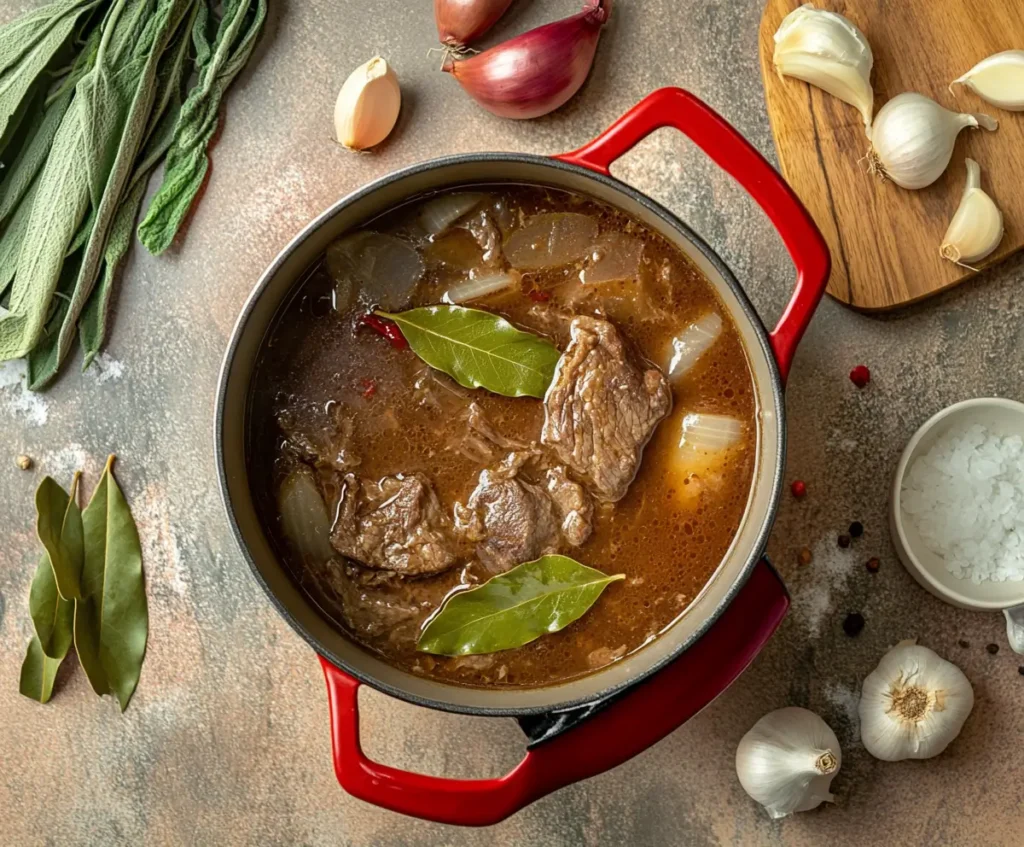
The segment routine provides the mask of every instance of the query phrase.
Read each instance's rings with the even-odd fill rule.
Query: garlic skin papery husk
[[[873,55],[869,43],[861,31],[851,22],[841,15],[805,4],[786,16],[774,36],[775,46],[772,62],[780,76],[790,76],[804,81],[821,89],[858,109],[866,128],[871,126],[873,109],[873,93],[870,78],[873,62]]]
[[[997,107],[1010,111],[1024,111],[1024,50],[1008,50],[991,56],[981,61],[965,74],[952,82],[949,87],[960,84],[965,86],[987,102]]]
[[[884,656],[876,669],[864,679],[859,709],[862,743],[871,755],[883,761],[898,761],[909,758],[924,759],[939,755],[959,733],[974,704],[973,688],[961,670],[932,651],[910,640],[898,644]]]
[[[835,799],[828,789],[841,764],[841,750],[834,732],[819,716],[809,710],[797,707],[787,707],[765,714],[741,739],[736,754],[736,771],[742,786],[749,796],[762,805],[774,820],[796,812],[810,810],[825,802],[831,802]]]
[[[401,94],[397,75],[384,59],[377,56],[352,72],[341,88],[335,106],[335,128],[338,142],[347,148],[355,150],[363,150],[378,144],[388,136],[396,123],[401,108]]]
[[[903,188],[920,189],[933,183],[942,175],[949,163],[958,133],[966,127],[981,127],[993,132],[998,126],[998,121],[986,115],[958,113],[945,109],[933,100],[918,93],[908,92],[894,97],[881,108],[876,116],[870,132],[869,171],[891,180]]]
[[[1004,234],[1002,214],[991,197],[981,189],[981,171],[977,162],[966,158],[967,178],[964,192],[957,210],[945,234],[939,251],[942,258],[970,268],[970,263],[977,262],[989,255],[997,248]]]

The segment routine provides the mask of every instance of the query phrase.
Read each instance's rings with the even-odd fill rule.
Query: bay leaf
[[[115,694],[122,711],[126,709],[138,683],[148,638],[148,612],[139,536],[133,517],[113,474],[113,457],[111,455],[89,503],[82,514],[84,533],[84,565],[82,575],[82,598],[75,603],[74,642],[81,664],[96,694]]]
[[[34,625],[36,637],[44,654],[49,658],[59,661],[65,657],[73,641],[73,626],[74,602],[62,598],[57,590],[49,557],[45,553],[40,560],[30,589],[29,606]]]
[[[33,636],[26,653],[21,670],[19,685],[19,692],[25,696],[42,703],[48,702],[52,695],[54,681],[62,660],[50,658],[43,652],[37,636]]]
[[[518,329],[500,316],[486,311],[451,305],[440,305],[413,309],[399,313],[375,312],[380,316],[394,321],[398,325],[413,351],[430,366],[442,371],[467,388],[481,387],[500,395],[512,397],[528,396],[542,398],[551,382],[560,353],[548,339]]]
[[[45,477],[38,487],[35,496],[37,515],[37,534],[46,552],[53,571],[56,587],[61,597],[67,600],[80,598],[83,563],[83,518],[76,501],[79,477],[76,473],[71,496],[49,476]],[[39,632],[41,640],[45,634]]]
[[[609,575],[581,564],[566,556],[548,555],[532,562],[521,564],[477,587],[451,594],[440,610],[426,622],[416,648],[427,653],[452,656],[492,653],[524,645],[547,633],[559,631],[585,614],[609,584],[626,578],[623,574]]]

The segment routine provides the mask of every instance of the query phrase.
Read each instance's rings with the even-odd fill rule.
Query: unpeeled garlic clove
[[[1000,108],[1011,111],[1024,111],[1024,50],[1007,50],[993,55],[981,61],[965,74],[952,82],[949,87],[952,92],[952,85],[962,84],[987,102]]]
[[[786,15],[774,37],[775,45],[773,63],[779,75],[797,78],[822,89],[859,110],[866,129],[871,125],[873,109],[873,92],[870,81],[873,59],[871,48],[863,33],[851,22],[843,16],[806,4]]]
[[[398,79],[394,71],[381,56],[377,56],[352,72],[340,90],[335,107],[335,126],[338,142],[347,148],[355,150],[363,150],[378,144],[388,136],[396,123],[401,105],[401,94]]]
[[[903,188],[912,189],[924,188],[937,180],[948,166],[958,134],[964,127],[984,128],[992,132],[998,128],[998,122],[984,114],[959,114],[946,109],[924,95],[912,92],[905,92],[888,101],[878,112],[870,131],[869,171],[891,180]]]
[[[980,165],[969,157],[966,161],[967,169],[967,182],[958,208],[947,230],[939,251],[942,257],[955,263],[967,266],[984,258],[995,250],[1003,237],[1003,219],[1000,211],[992,199],[980,187]]]

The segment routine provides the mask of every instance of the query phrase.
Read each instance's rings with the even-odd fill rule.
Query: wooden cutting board
[[[840,301],[865,311],[887,310],[925,298],[974,276],[973,272],[941,259],[937,250],[962,193],[965,179],[964,156],[976,159],[982,168],[982,186],[1003,211],[1005,234],[1001,245],[981,266],[992,265],[1024,247],[1024,113],[1003,112],[958,85],[956,98],[947,91],[947,85],[990,54],[1009,49],[1024,49],[1024,0],[816,0],[815,5],[845,15],[862,30],[873,48],[875,111],[896,93],[918,91],[954,111],[985,112],[1001,122],[997,132],[967,129],[960,134],[949,168],[936,183],[919,191],[908,191],[868,175],[863,160],[868,144],[857,109],[799,80],[779,78],[772,65],[773,36],[784,16],[801,4],[801,0],[768,0],[760,26],[760,55],[768,112],[783,174],[804,202],[830,244],[833,266],[828,292]]]

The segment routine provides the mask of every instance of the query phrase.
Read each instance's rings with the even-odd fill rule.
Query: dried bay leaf
[[[45,477],[37,488],[35,499],[37,514],[37,533],[52,567],[56,588],[65,601],[81,597],[81,582],[83,563],[83,518],[76,501],[79,477],[76,473],[70,497],[50,476]],[[42,640],[44,633],[38,632]]]
[[[110,693],[117,697],[122,711],[127,708],[138,682],[145,653],[148,634],[148,612],[139,536],[129,508],[112,472],[114,457],[110,456],[89,504],[82,513],[84,532],[84,565],[82,575],[82,599],[75,603],[74,642],[83,668],[95,692],[101,695]]]
[[[413,309],[401,313],[375,312],[397,324],[414,352],[430,366],[447,374],[465,388],[484,388],[497,394],[512,397],[528,396],[542,398],[551,382],[560,353],[548,339],[518,329],[500,316],[486,311],[458,306],[440,305]]]
[[[548,555],[532,562],[521,564],[477,587],[452,593],[438,611],[426,622],[416,648],[422,652],[451,656],[485,654],[522,646],[545,634],[559,631],[586,613],[610,583],[625,579],[624,574],[610,575],[581,564],[566,556]]]

